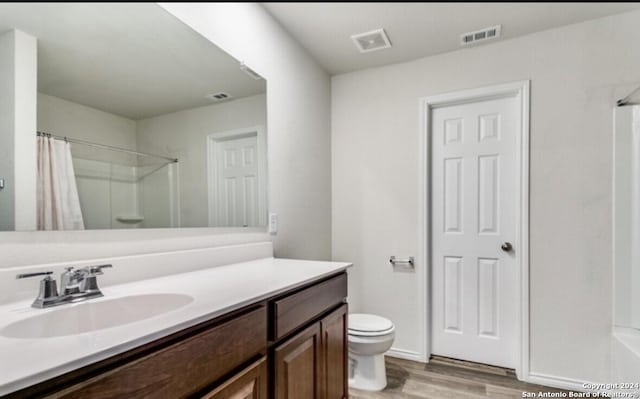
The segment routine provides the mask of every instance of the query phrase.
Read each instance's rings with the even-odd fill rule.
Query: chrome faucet
[[[76,270],[72,267],[67,267],[60,277],[60,291],[62,295],[69,295],[76,294],[80,292],[80,285],[82,281],[83,277],[80,270]]]
[[[97,276],[103,274],[102,269],[112,267],[112,265],[100,265],[98,266],[90,266],[79,269],[68,267],[61,275],[61,287],[60,294],[58,294],[56,279],[51,278],[52,271],[34,273],[18,274],[15,278],[20,279],[41,276],[46,276],[41,281],[38,295],[31,307],[40,308],[46,308],[61,305],[67,303],[72,303],[104,296],[97,285]]]

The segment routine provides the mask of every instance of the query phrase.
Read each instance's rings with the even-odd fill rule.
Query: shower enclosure
[[[615,107],[614,149],[613,210],[614,210],[613,251],[615,294],[614,300],[615,304],[614,320],[615,326],[629,328],[640,329],[640,105]]]
[[[68,139],[72,144],[71,150],[81,208],[86,229],[114,229],[180,227],[178,186],[178,160],[176,159],[78,140]]]

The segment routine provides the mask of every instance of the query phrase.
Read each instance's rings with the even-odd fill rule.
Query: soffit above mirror
[[[239,63],[212,43],[192,30],[167,12],[153,3],[1,3],[0,8],[0,33],[16,28],[38,38],[38,88],[40,92],[135,120],[213,104],[206,96],[211,93],[226,92],[236,99],[266,92],[264,80],[247,79],[247,75],[239,68]]]

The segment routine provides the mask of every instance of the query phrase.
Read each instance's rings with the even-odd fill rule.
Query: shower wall
[[[141,166],[129,166],[74,157],[74,165],[79,195],[87,229],[111,229],[178,227],[177,196],[176,163]]]
[[[178,172],[179,164],[175,163],[171,163],[165,165],[159,169],[145,173],[145,177],[141,179],[138,188],[139,202],[141,207],[144,211],[145,219],[142,226],[146,228],[180,227],[180,205],[179,201]]]
[[[640,105],[615,108],[614,185],[614,272],[615,283],[614,298],[615,306],[614,321],[617,326],[640,329]]]
[[[632,126],[631,130],[632,140],[631,148],[632,156],[632,165],[631,180],[630,184],[632,188],[631,205],[631,261],[629,265],[630,269],[630,289],[631,293],[630,310],[630,326],[640,330],[640,106],[632,106]]]
[[[136,168],[132,166],[120,165],[107,162],[79,158],[74,155],[73,160],[78,190],[86,229],[134,228],[139,226],[135,224],[120,222],[121,218],[139,214],[138,199],[138,192],[136,180]]]

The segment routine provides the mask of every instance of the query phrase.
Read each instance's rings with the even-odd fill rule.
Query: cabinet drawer
[[[203,396],[201,399],[267,399],[268,374],[266,357],[264,357],[241,372],[231,378],[213,391]]]
[[[271,305],[274,318],[270,335],[271,340],[277,341],[305,323],[338,304],[343,302],[347,294],[347,275],[344,273],[318,284],[312,286],[296,293],[273,301]]]
[[[206,330],[137,360],[131,362],[49,396],[46,398],[83,399],[98,398],[102,399],[113,398],[183,398],[201,391],[227,374],[257,355],[266,353],[267,312],[265,306],[257,309]]]

